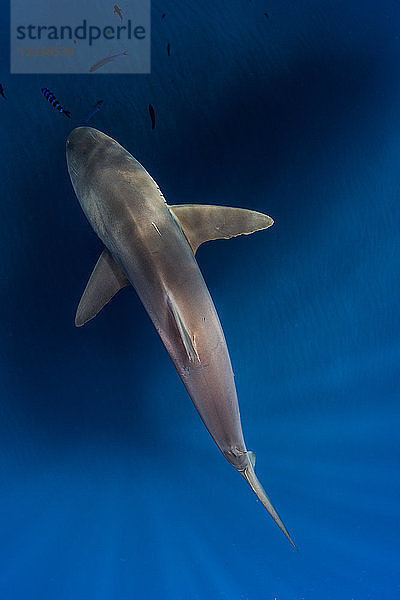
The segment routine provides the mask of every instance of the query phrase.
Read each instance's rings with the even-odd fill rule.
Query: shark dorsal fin
[[[168,206],[179,222],[186,237],[189,242],[194,254],[202,243],[216,239],[228,239],[242,234],[246,235],[270,227],[274,222],[272,218],[262,213],[245,209],[211,205],[195,205],[188,204],[184,205],[176,205]]]
[[[117,264],[108,249],[104,249],[97,262],[94,268],[83,294],[78,307],[75,320],[75,324],[78,328],[83,325],[96,316],[100,311],[112,298],[120,289],[131,284],[122,270]]]
[[[167,296],[167,304],[177,330],[186,352],[187,357],[190,363],[194,363],[199,362],[199,358],[197,352],[194,341],[191,336],[186,327],[184,323],[184,320],[181,315],[178,307],[172,295],[168,293]]]

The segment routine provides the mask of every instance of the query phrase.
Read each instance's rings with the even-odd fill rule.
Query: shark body
[[[76,325],[81,326],[96,315],[119,290],[127,285],[134,287],[170,355],[181,378],[205,425],[226,459],[242,474],[282,531],[294,545],[287,530],[259,482],[254,471],[255,455],[247,450],[243,436],[233,372],[223,331],[213,302],[196,260],[195,253],[200,244],[211,239],[227,238],[268,228],[274,221],[265,214],[243,209],[204,205],[184,205],[168,206],[157,184],[138,161],[117,142],[98,130],[88,127],[79,127],[70,133],[66,148],[68,169],[76,195],[92,227],[105,246],[85,289],[76,314]]]

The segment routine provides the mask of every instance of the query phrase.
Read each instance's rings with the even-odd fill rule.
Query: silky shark
[[[196,251],[203,242],[250,233],[268,228],[274,223],[268,215],[246,209],[209,205],[168,205],[159,187],[142,165],[114,139],[91,127],[78,127],[69,134],[66,146],[68,170],[77,197],[92,227],[105,246],[94,268],[77,309],[75,324],[80,327],[94,317],[121,288],[130,285],[134,287],[170,355],[183,382],[206,427],[225,457],[246,480],[279,527],[294,546],[289,534],[255,474],[255,455],[245,447],[233,372],[225,339],[214,304],[195,258]]]

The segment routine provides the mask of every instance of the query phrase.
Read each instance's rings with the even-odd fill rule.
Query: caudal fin
[[[64,110],[63,109],[63,113],[69,118],[71,118],[71,116],[70,111]]]
[[[259,499],[265,507],[274,520],[278,526],[288,539],[295,549],[297,548],[290,536],[286,528],[272,504],[261,484],[258,479],[255,473],[253,464],[249,464],[244,471],[240,471]]]

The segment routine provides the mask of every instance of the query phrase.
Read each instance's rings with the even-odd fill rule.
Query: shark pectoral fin
[[[274,222],[272,218],[262,213],[245,209],[211,205],[178,205],[168,206],[179,222],[186,237],[189,242],[194,254],[202,243],[216,239],[227,239],[243,234],[247,235],[257,231],[265,229],[271,226]]]
[[[192,363],[199,359],[194,343],[190,334],[187,330],[176,303],[172,297],[168,293],[167,300],[167,304],[176,327],[186,352],[188,359]]]
[[[117,264],[108,249],[104,249],[96,264],[81,298],[77,311],[75,319],[75,326],[80,327],[96,316],[100,311],[112,298],[120,289],[131,284],[122,270]]]

